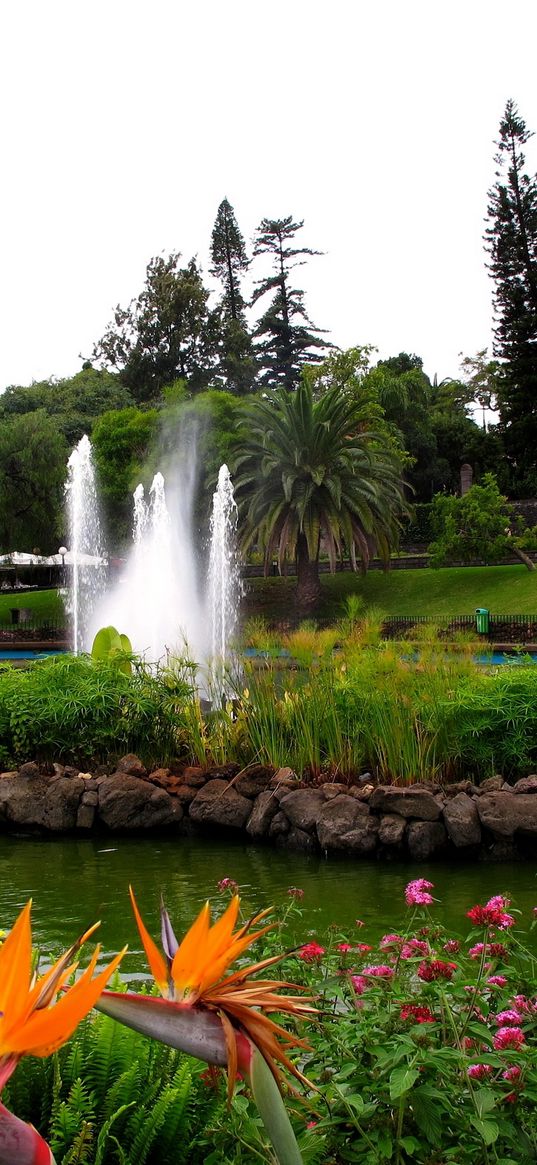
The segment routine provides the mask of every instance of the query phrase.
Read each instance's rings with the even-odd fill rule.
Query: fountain
[[[87,628],[95,608],[105,591],[107,574],[94,467],[90,442],[88,436],[83,436],[69,457],[67,482],[65,487],[72,563],[72,584],[68,609],[72,620],[73,648],[75,654],[86,648]]]
[[[119,580],[87,605],[88,617],[82,618],[87,593],[81,585],[81,570],[73,581],[72,602],[77,650],[90,650],[94,635],[100,627],[111,625],[129,636],[134,652],[152,663],[173,658],[190,658],[209,669],[210,676],[222,680],[236,623],[240,584],[235,542],[237,512],[230,475],[226,466],[222,466],[213,500],[208,577],[206,581],[195,549],[192,522],[194,487],[193,459],[181,458],[181,468],[165,482],[160,472],[155,475],[147,495],[141,483],[134,492],[133,545]],[[73,520],[71,524],[71,544],[89,551],[89,516],[97,512],[94,477],[92,494],[70,483],[76,467],[79,482],[83,446],[85,466],[91,463],[91,448],[88,438],[84,438],[69,460],[68,493]]]

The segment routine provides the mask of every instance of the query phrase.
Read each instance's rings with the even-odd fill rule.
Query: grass
[[[64,605],[61,597],[56,589],[38,591],[17,591],[0,595],[0,622],[10,622],[10,608],[29,608],[36,617],[60,623],[64,618]]]
[[[358,593],[367,606],[376,605],[387,615],[404,615],[421,614],[430,616],[472,614],[478,606],[488,607],[493,614],[537,614],[537,573],[518,566],[452,568],[381,572],[375,570],[364,577],[348,572],[322,577],[322,600],[318,612],[319,617],[335,621],[341,614],[341,606],[349,594]],[[294,578],[255,578],[248,581],[248,591],[243,607],[245,616],[261,615],[270,620],[285,620],[293,610],[293,599],[296,582]]]

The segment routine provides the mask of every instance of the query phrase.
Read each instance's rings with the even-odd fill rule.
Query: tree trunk
[[[318,558],[310,560],[305,536],[303,534],[298,536],[297,545],[297,576],[296,603],[300,612],[306,614],[313,613],[321,598],[321,589],[318,565]]]
[[[534,563],[530,557],[522,550],[515,545],[512,545],[511,548],[513,554],[520,559],[521,562],[526,566],[528,570],[535,571],[536,568]]]

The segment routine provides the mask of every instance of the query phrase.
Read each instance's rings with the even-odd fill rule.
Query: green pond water
[[[142,978],[147,967],[128,901],[128,884],[132,883],[149,928],[157,935],[159,901],[163,893],[178,936],[187,928],[207,896],[217,903],[223,902],[216,883],[225,876],[235,879],[240,887],[244,911],[247,915],[255,908],[288,902],[288,888],[302,888],[301,916],[291,920],[291,940],[298,943],[321,937],[333,922],[349,940],[371,941],[404,925],[407,913],[402,892],[411,878],[426,877],[433,881],[439,904],[433,908],[442,923],[462,935],[470,929],[464,913],[473,903],[486,901],[493,894],[507,892],[522,915],[519,927],[527,929],[537,900],[537,862],[492,864],[480,863],[417,865],[329,859],[210,838],[173,839],[169,837],[132,838],[108,836],[86,839],[45,840],[0,834],[0,926],[8,930],[21,906],[32,896],[34,940],[46,962],[93,921],[102,919],[100,935],[104,954],[113,953],[127,941],[130,948],[121,968],[126,979]],[[364,928],[356,929],[356,918],[364,921]]]

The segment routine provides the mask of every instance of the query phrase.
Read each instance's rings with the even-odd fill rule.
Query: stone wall
[[[443,788],[435,785],[375,786],[365,776],[357,787],[328,782],[320,786],[303,786],[289,769],[274,770],[257,764],[240,771],[236,764],[205,770],[193,767],[178,769],[160,768],[149,773],[137,756],[123,757],[114,772],[85,773],[58,764],[47,767],[28,762],[15,771],[0,774],[0,829],[55,834],[104,830],[127,833],[166,829],[180,835],[211,832],[241,834],[254,841],[307,852],[418,861],[439,857],[474,856],[496,860],[533,856],[537,853],[537,775],[526,777],[511,786],[495,776],[476,788],[469,780]]]

